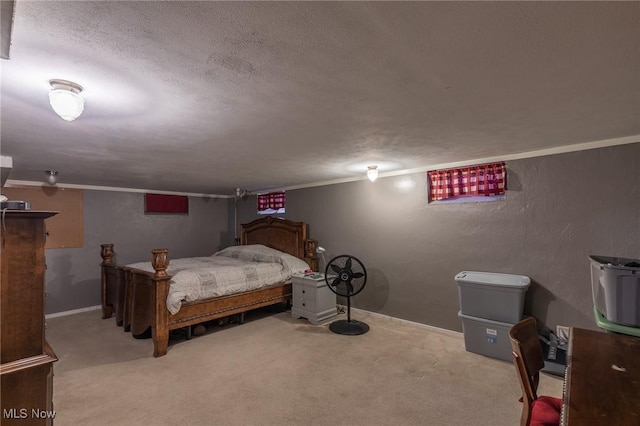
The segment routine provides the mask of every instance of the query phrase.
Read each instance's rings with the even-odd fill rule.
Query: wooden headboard
[[[305,222],[296,222],[271,216],[267,216],[242,225],[241,238],[241,245],[256,244],[261,244],[284,252],[305,260],[312,266],[310,262],[316,260],[316,244],[314,240],[307,239],[307,227]]]

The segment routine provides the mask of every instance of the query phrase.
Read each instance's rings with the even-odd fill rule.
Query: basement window
[[[284,190],[279,192],[274,192],[262,194],[257,194],[257,213],[261,215],[277,214],[281,214],[285,213],[286,196]]]
[[[428,202],[434,204],[449,203],[478,202],[502,200],[505,198],[506,184],[506,168],[503,162],[448,169],[428,171]]]

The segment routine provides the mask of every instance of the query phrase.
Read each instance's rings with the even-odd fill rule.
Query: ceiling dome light
[[[57,183],[57,178],[58,172],[56,171],[50,170],[45,171],[45,172],[47,176],[47,180],[46,178],[48,184],[53,186],[54,185]]]
[[[83,89],[81,86],[71,81],[54,79],[49,81],[49,82],[53,89],[49,92],[49,100],[52,108],[61,118],[67,121],[72,121],[79,117],[83,111],[84,107],[84,101],[80,94]]]
[[[377,166],[373,165],[374,166],[368,166],[367,175],[368,179],[372,182],[373,182],[377,179],[378,175],[378,173]]]

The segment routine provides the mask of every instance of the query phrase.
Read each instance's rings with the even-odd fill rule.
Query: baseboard
[[[357,308],[351,307],[352,312],[359,312],[392,322],[402,323],[427,329],[431,331],[443,334],[462,339],[464,338],[464,334],[460,332],[455,331],[441,328],[425,324],[407,320],[386,315]],[[346,311],[346,306],[338,305],[342,308]]]
[[[90,311],[99,310],[101,309],[101,305],[98,305],[94,306],[83,308],[76,309],[67,311],[50,314],[45,315],[45,319],[49,319],[59,317],[76,314],[79,313]]]
[[[464,337],[463,333],[412,321],[394,317],[387,315],[351,307],[352,311],[359,312],[392,322],[402,323],[427,329],[431,331],[455,337],[462,339]],[[50,314],[45,315],[45,319],[48,319],[65,316],[90,311],[99,310],[101,309],[101,305],[94,306],[67,311]],[[345,310],[346,310],[346,306],[342,305],[337,305]]]

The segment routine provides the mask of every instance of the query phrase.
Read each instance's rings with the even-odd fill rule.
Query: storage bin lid
[[[589,257],[592,263],[597,263],[601,267],[605,267],[619,269],[636,270],[640,270],[640,259],[635,259],[594,255],[590,255]]]
[[[455,276],[455,281],[459,283],[466,283],[500,287],[508,287],[512,288],[525,289],[530,285],[530,278],[522,275],[517,275],[497,273],[482,272],[466,271],[462,271]]]
[[[477,324],[491,325],[505,328],[509,329],[515,324],[505,322],[497,321],[489,319],[472,316],[463,314],[461,311],[458,311],[458,317],[464,321],[465,320],[473,322]]]

